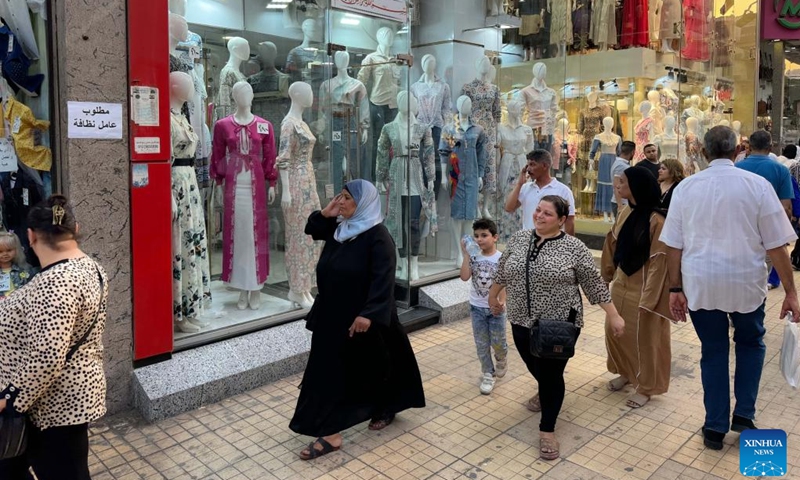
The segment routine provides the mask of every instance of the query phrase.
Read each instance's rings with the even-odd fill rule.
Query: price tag
[[[340,142],[342,140],[342,136],[341,131],[336,131],[332,132],[332,141],[336,142]]]
[[[269,124],[265,123],[258,123],[257,126],[257,130],[258,134],[269,134]]]
[[[22,191],[22,197],[23,205],[28,206],[29,206],[29,191],[27,188],[23,188]]]
[[[12,133],[14,134],[18,134],[20,130],[21,126],[21,119],[19,116],[15,117],[14,122],[12,128]]]
[[[201,48],[197,45],[193,45],[189,47],[189,53],[188,51],[189,56],[192,60],[196,60],[201,58],[201,54],[202,54]]]
[[[12,53],[14,48],[14,41],[15,39],[13,33],[12,35],[8,35],[9,40],[8,45],[7,53]]]
[[[5,292],[9,291],[11,288],[11,277],[10,273],[0,273],[0,291]]]

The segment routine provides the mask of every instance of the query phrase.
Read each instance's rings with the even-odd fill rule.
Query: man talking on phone
[[[533,215],[541,198],[548,195],[556,195],[565,199],[569,205],[569,214],[563,228],[567,234],[574,236],[575,222],[575,201],[571,189],[551,176],[552,159],[549,151],[538,149],[527,153],[527,164],[522,170],[514,189],[507,198],[504,208],[506,212],[512,213],[522,206],[523,229],[533,229]]]

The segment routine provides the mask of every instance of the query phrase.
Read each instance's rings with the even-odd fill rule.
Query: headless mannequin
[[[613,144],[618,146],[622,140],[619,136],[613,133],[614,121],[612,117],[605,117],[603,120],[603,132],[595,136],[593,140],[599,140],[602,145],[611,145]],[[614,224],[614,217],[612,213],[607,212],[603,212],[605,222]],[[595,165],[595,156],[590,154],[590,170],[593,170]],[[607,167],[609,170],[609,178],[610,176],[610,169],[613,165],[613,160]],[[613,177],[611,177],[612,185],[613,183]],[[596,194],[600,195],[601,191]],[[596,155],[597,152],[592,152]]]
[[[289,89],[289,94],[291,101],[290,111],[285,117],[292,118],[299,122],[303,122],[303,113],[313,105],[314,98],[311,86],[304,82],[294,82]],[[289,301],[293,302],[303,308],[311,308],[314,302],[314,298],[309,291],[297,292],[290,289],[287,297]],[[282,189],[281,203],[284,208],[291,206],[293,200],[288,186],[290,181],[288,171],[281,169],[280,174]]]
[[[245,126],[251,124],[255,118],[251,111],[254,94],[252,88],[249,83],[244,81],[235,83],[232,94],[236,109],[233,115],[235,123]],[[249,303],[250,309],[257,310],[260,308],[260,290],[241,290],[237,306],[240,310],[244,310]],[[268,202],[272,204],[275,198],[275,188],[270,186],[268,192]],[[253,219],[249,216],[250,220],[249,224],[244,227],[250,231],[254,231],[254,227],[252,223]],[[234,219],[234,225],[240,225],[245,222],[240,218]],[[234,209],[234,216],[239,217],[243,212]]]
[[[659,92],[655,90],[652,90],[647,93],[647,98],[651,106],[648,115],[653,121],[652,132],[657,135],[663,132],[664,128],[664,118],[666,117],[666,113],[660,102],[660,96]]]
[[[172,72],[169,77],[170,83],[170,107],[173,114],[182,116],[181,110],[186,101],[194,96],[194,86],[192,78],[187,74],[183,72]],[[179,321],[175,323],[175,330],[184,333],[197,333],[203,328],[207,327],[208,323],[202,322],[195,316],[186,316],[183,321]],[[178,200],[173,194],[171,197],[171,204],[173,220],[173,237],[176,235],[182,236],[182,232],[174,232],[178,220],[179,206]],[[180,257],[180,247],[176,246],[181,240],[173,238],[173,259],[177,253]],[[207,258],[203,259],[198,257],[197,263],[204,262],[208,263]],[[195,191],[197,191],[196,184],[196,176],[192,175],[193,182],[195,182]],[[194,171],[193,167],[173,167],[173,169],[178,168],[190,168]],[[203,309],[199,309],[197,313],[201,313]],[[204,221],[201,217],[200,221]]]
[[[315,129],[319,137],[323,139],[329,121],[326,111],[334,106],[340,100],[343,105],[356,108],[351,115],[358,115],[358,141],[363,145],[368,141],[369,117],[369,109],[367,101],[367,90],[363,83],[351,77],[347,71],[350,63],[350,53],[343,51],[337,51],[334,56],[334,63],[337,69],[337,75],[332,79],[324,81],[320,89],[320,98],[327,94],[331,104],[324,105],[329,102],[323,101],[323,106],[319,113],[319,117],[315,125]],[[365,162],[365,152],[360,151],[362,158],[347,158],[352,154],[359,151],[356,146],[350,146],[350,135],[345,131],[340,142],[335,145],[334,153],[342,152],[341,164],[342,172],[348,172],[348,160],[352,162]],[[347,94],[340,99],[333,98],[332,93],[337,87],[353,83],[354,87],[349,89]],[[336,148],[340,145],[346,145],[351,148]],[[345,125],[343,129],[351,130],[350,125]]]
[[[411,129],[418,123],[416,116],[418,109],[418,103],[414,96],[405,91],[401,91],[397,96],[398,114],[394,121],[398,129],[400,138],[400,145],[392,145],[395,150],[395,155],[405,155],[412,159],[412,151],[413,145],[409,143]],[[410,272],[408,272],[409,265],[405,257],[402,257],[398,248],[397,252],[399,269],[397,277],[404,280],[408,278],[410,273],[410,280],[414,281],[419,279],[418,263],[418,256],[411,254]],[[429,191],[433,191],[434,183],[430,178],[425,186]],[[402,197],[409,197],[409,189],[403,189]],[[383,192],[387,192],[387,185],[381,185]],[[410,246],[406,244],[406,251],[410,253]],[[408,225],[404,225],[405,231],[409,231]],[[400,223],[405,223],[406,218],[402,218]],[[394,188],[402,188],[400,185]]]
[[[463,263],[463,255],[460,240],[463,235],[470,234],[473,220],[459,220],[453,219],[453,246],[457,254],[456,265],[459,266]],[[459,123],[462,130],[466,132],[471,125],[470,116],[472,113],[472,102],[470,98],[462,95],[456,100]],[[441,165],[442,173],[442,188],[448,188],[448,164],[443,161]],[[483,186],[483,178],[478,177],[478,191],[482,190]]]
[[[488,12],[489,16],[497,16],[505,13],[503,7],[504,0],[487,0]]]

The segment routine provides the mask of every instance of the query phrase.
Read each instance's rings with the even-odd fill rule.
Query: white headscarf
[[[356,209],[352,217],[345,219],[340,217],[338,226],[334,235],[335,240],[342,243],[354,238],[360,234],[379,224],[383,221],[379,196],[376,187],[371,183],[365,180],[357,179],[346,184],[344,188],[351,194],[356,204]]]

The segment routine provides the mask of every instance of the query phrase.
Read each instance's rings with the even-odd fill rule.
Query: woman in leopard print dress
[[[78,248],[77,240],[78,226],[65,197],[54,195],[31,210],[28,217],[28,236],[31,247],[41,261],[42,271],[27,284],[14,292],[0,304],[0,389],[0,412],[10,409],[27,414],[30,423],[27,451],[22,456],[0,461],[0,478],[7,480],[30,479],[27,468],[31,467],[39,480],[88,480],[88,424],[104,415],[106,386],[102,357],[102,336],[105,324],[107,299],[107,278],[102,268]]]
[[[534,214],[534,230],[521,230],[512,236],[499,262],[493,285],[489,293],[489,304],[493,311],[501,311],[504,307],[499,296],[504,287],[507,291],[507,317],[512,326],[513,339],[521,357],[539,385],[539,392],[526,403],[529,410],[542,413],[540,424],[540,457],[547,460],[559,458],[559,445],[554,436],[555,424],[563,402],[565,393],[564,371],[568,360],[533,357],[530,346],[531,325],[535,319],[568,321],[573,317],[579,333],[583,323],[583,304],[579,288],[583,289],[591,304],[599,304],[607,314],[606,320],[615,335],[621,335],[624,330],[624,322],[615,309],[608,289],[602,278],[591,254],[584,243],[562,231],[569,212],[568,202],[559,196],[549,195],[542,198]]]

